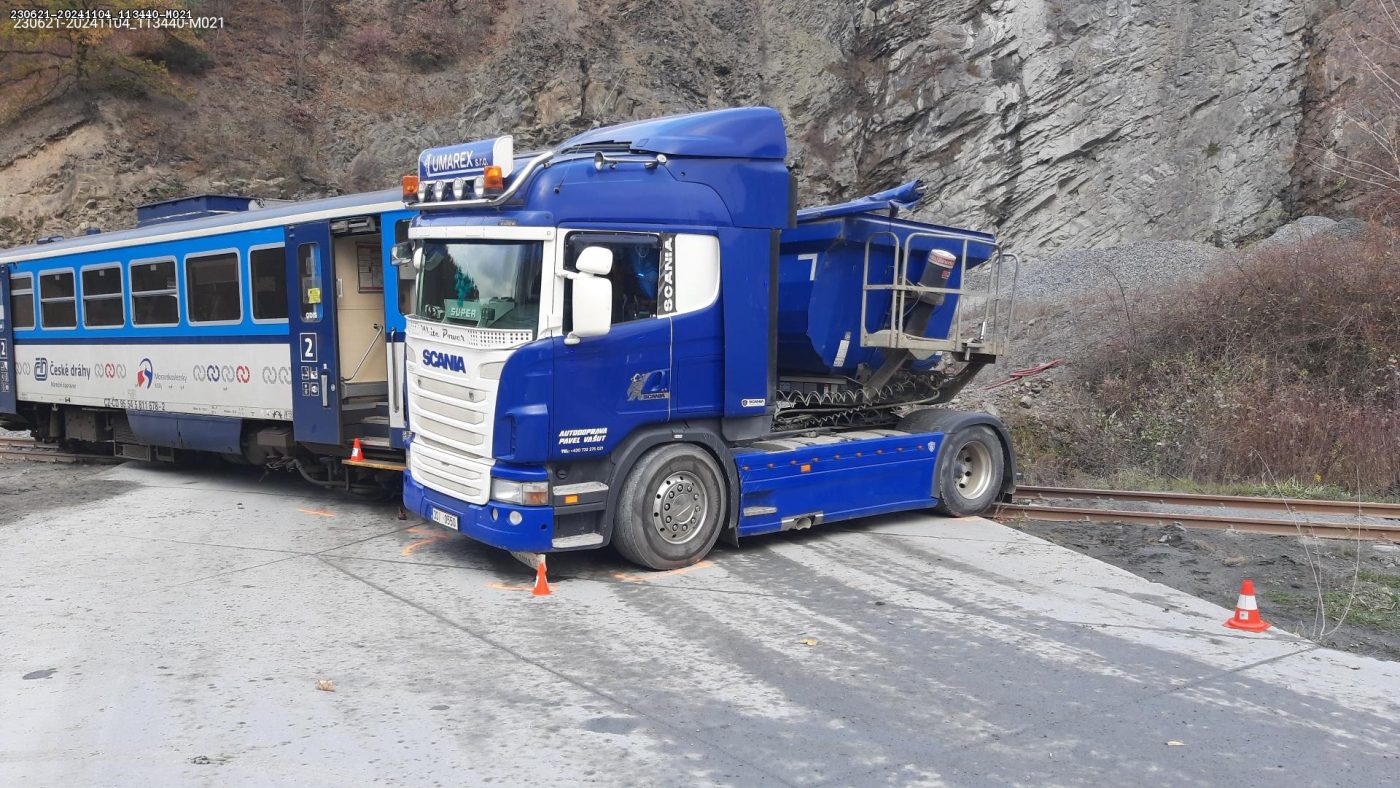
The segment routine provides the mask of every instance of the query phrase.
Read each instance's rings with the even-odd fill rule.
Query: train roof
[[[76,237],[50,243],[28,245],[0,251],[0,264],[63,256],[76,253],[175,240],[192,237],[329,219],[357,213],[405,209],[400,189],[390,189],[307,201],[275,204],[271,206],[195,219],[154,224],[143,227]]]

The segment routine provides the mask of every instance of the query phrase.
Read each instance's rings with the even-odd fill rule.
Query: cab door
[[[576,457],[607,452],[639,426],[669,421],[672,409],[672,319],[669,311],[658,298],[665,235],[658,233],[570,231],[565,235],[562,263],[565,271],[575,271],[574,261],[584,248],[601,245],[613,251],[613,322],[609,334],[568,345],[559,339],[554,351],[554,457]],[[570,287],[566,281],[564,294],[566,332],[571,324]]]
[[[289,325],[293,379],[293,435],[298,442],[337,445],[342,441],[335,295],[335,274],[329,221],[290,226],[286,230],[286,242],[289,308]]]
[[[13,327],[10,312],[10,292],[9,271],[7,266],[0,266],[0,413],[15,413],[17,405],[16,383],[14,372]]]

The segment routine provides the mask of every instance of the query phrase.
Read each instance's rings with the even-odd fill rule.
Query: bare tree
[[[28,28],[9,18],[0,21],[0,100],[0,123],[7,122],[23,112],[72,93],[107,90],[125,90],[138,93],[157,92],[174,95],[179,92],[164,63],[148,51],[166,49],[172,42],[196,51],[203,48],[189,29],[170,28],[162,30],[124,30],[109,26]],[[177,0],[49,0],[27,4],[27,8],[43,11],[184,10],[185,4]],[[150,39],[161,39],[160,44],[151,48]]]
[[[1400,0],[1364,0],[1356,7],[1351,30],[1341,37],[1339,53],[1346,62],[1347,94],[1337,114],[1337,122],[1332,140],[1321,152],[1319,162],[1323,169],[1360,186],[1360,191],[1370,193],[1385,213],[1393,213],[1400,204]]]

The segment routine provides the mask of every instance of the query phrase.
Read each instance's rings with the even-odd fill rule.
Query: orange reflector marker
[[[577,504],[579,501],[579,495],[574,494],[564,496],[564,504],[568,505],[571,504]]]
[[[504,190],[504,180],[501,167],[497,165],[489,165],[484,168],[483,177],[483,190],[490,192],[498,192]]]
[[[800,467],[800,471],[804,473],[810,472],[811,468],[811,464],[802,464]]]
[[[402,179],[402,195],[403,199],[407,200],[416,198],[419,185],[419,177],[416,175],[405,175]]]

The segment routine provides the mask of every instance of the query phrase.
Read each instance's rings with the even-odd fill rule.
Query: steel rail
[[[1222,515],[1175,512],[1147,512],[1064,506],[1009,504],[999,504],[994,515],[1007,519],[1067,522],[1121,523],[1156,526],[1178,525],[1182,527],[1246,532],[1276,535],[1311,536],[1325,538],[1400,541],[1400,524],[1364,523],[1346,523],[1309,520],[1305,518],[1289,519],[1234,517]]]
[[[0,437],[0,459],[26,460],[36,462],[80,464],[78,463],[117,464],[125,460],[111,455],[77,453],[61,451],[58,446],[38,443],[28,438]]]
[[[1400,519],[1400,504],[1288,498],[1271,498],[1190,493],[1065,488],[1042,486],[1020,486],[1015,493],[1018,498],[1031,498],[1045,500],[1099,500],[1195,506],[1270,512],[1283,514],[1294,513]]]

